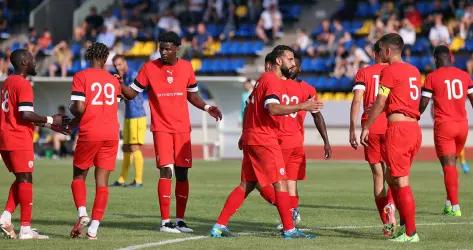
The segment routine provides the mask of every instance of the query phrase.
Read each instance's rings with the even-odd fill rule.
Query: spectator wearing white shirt
[[[167,10],[164,15],[160,18],[157,24],[158,28],[165,31],[172,31],[179,35],[181,35],[181,32],[180,23],[178,19],[174,17],[172,10]]]
[[[282,16],[280,12],[275,5],[271,5],[270,8],[263,11],[258,22],[256,29],[257,36],[267,44],[272,42],[277,36],[282,25]]]
[[[297,29],[297,38],[296,43],[297,41],[297,46],[299,50],[304,52],[310,46],[312,42],[305,29]]]
[[[416,38],[416,32],[414,27],[411,23],[406,17],[402,22],[402,26],[400,30],[399,29],[399,34],[402,38],[406,46],[407,45],[412,46],[415,44]]]
[[[447,27],[443,24],[442,20],[442,16],[443,15],[439,14],[435,16],[435,25],[430,29],[429,38],[430,41],[433,47],[444,44],[450,44],[451,41],[449,32]]]

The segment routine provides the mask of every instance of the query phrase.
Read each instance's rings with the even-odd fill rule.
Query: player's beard
[[[291,70],[287,67],[288,66],[282,65],[280,68],[282,75],[287,78],[291,78],[292,72],[291,74]]]
[[[36,76],[37,74],[35,67],[31,68],[30,68],[28,72],[28,74],[32,76]]]

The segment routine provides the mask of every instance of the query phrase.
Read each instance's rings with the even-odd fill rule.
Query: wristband
[[[204,110],[207,111],[210,109],[211,105],[206,104],[204,107]]]
[[[54,120],[53,121],[53,117],[49,116],[45,117],[47,118],[46,124],[52,125]]]

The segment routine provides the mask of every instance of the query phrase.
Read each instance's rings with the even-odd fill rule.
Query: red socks
[[[396,205],[398,209],[401,219],[405,223],[406,229],[406,235],[411,236],[416,232],[415,217],[415,201],[410,186],[406,186],[399,188],[392,188],[393,197],[396,201]]]
[[[175,189],[176,205],[176,218],[183,219],[184,219],[189,192],[189,183],[186,179],[186,181],[178,181],[177,180]]]
[[[299,204],[299,197],[297,196],[289,196],[290,200],[290,202],[291,208],[295,209],[298,208]]]
[[[10,187],[8,199],[5,206],[5,210],[13,214],[16,208],[19,203],[18,192],[18,186],[16,181],[14,181]]]
[[[94,203],[92,211],[92,220],[96,220],[101,221],[105,212],[107,206],[108,198],[109,194],[107,186],[96,187],[96,191]]]
[[[444,168],[443,166],[444,179],[444,183],[446,188],[447,196],[447,200],[450,200],[451,204],[455,205],[459,204],[458,193],[458,184],[459,186],[458,180],[458,176],[456,166],[445,166]]]
[[[260,187],[259,191],[261,196],[269,203],[273,205],[275,205],[276,201],[275,193],[273,185],[270,184],[263,187]]]
[[[395,204],[392,193],[391,188],[388,187],[387,192],[387,197],[386,195],[387,201],[386,200],[387,204]]]
[[[21,213],[20,218],[21,226],[30,226],[31,224],[32,212],[32,195],[33,197],[32,188],[32,183],[21,182],[17,184],[18,188],[18,197],[19,203],[21,207]]]
[[[86,188],[85,181],[82,179],[74,179],[71,184],[71,188],[75,205],[77,209],[78,208],[82,206],[85,207],[86,207]]]
[[[169,220],[170,218],[170,213],[171,193],[171,179],[160,178],[158,182],[158,197],[160,209],[161,217],[162,220]]]
[[[283,226],[283,230],[285,231],[290,230],[294,228],[292,217],[290,200],[288,192],[276,192],[276,204],[280,217]]]
[[[379,213],[380,218],[383,224],[386,224],[388,221],[386,214],[384,211],[384,207],[388,204],[387,202],[388,198],[386,197],[377,197],[379,198],[375,198],[375,202]]]
[[[228,197],[222,210],[217,220],[217,224],[223,225],[226,226],[231,216],[240,208],[243,203],[245,199],[245,191],[239,186],[232,191]]]

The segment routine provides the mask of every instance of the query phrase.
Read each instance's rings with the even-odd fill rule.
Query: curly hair
[[[108,58],[109,52],[109,51],[106,45],[105,45],[102,43],[96,42],[91,45],[91,46],[87,48],[85,55],[86,60],[92,61],[93,60],[104,60],[104,61]]]

